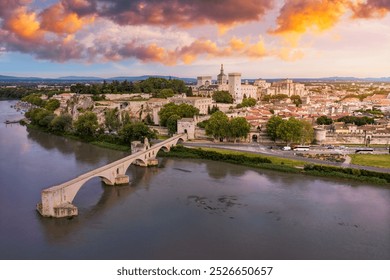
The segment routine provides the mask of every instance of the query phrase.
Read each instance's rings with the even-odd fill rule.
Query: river
[[[0,101],[0,259],[219,259],[390,259],[390,189],[347,181],[326,179],[254,169],[225,163],[200,160],[160,159],[160,168],[146,168],[131,166],[127,172],[132,183],[126,186],[105,186],[97,178],[89,181],[83,186],[73,202],[79,209],[79,216],[72,219],[42,218],[34,208],[40,200],[40,191],[44,188],[64,182],[90,170],[123,157],[125,153],[110,150],[28,129],[18,124],[5,125],[4,121],[22,118],[11,106],[16,101]]]

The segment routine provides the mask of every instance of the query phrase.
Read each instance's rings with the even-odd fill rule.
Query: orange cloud
[[[259,58],[263,57],[267,55],[267,50],[266,50],[264,42],[261,40],[258,41],[258,42],[252,45],[249,45],[247,49],[245,50],[245,54],[253,58]]]
[[[229,44],[232,49],[232,50],[237,51],[242,50],[245,46],[245,44],[241,39],[234,37],[229,41]]]
[[[63,4],[60,2],[46,9],[40,14],[41,22],[41,28],[48,31],[56,33],[65,34],[71,34],[75,33],[81,29],[85,25],[94,22],[94,16],[83,17],[79,17],[75,12],[70,12],[66,10]]]
[[[5,24],[8,30],[23,38],[28,39],[34,39],[43,35],[40,29],[40,24],[35,13],[33,12],[28,12],[25,7],[21,7],[14,11],[12,17],[8,18]]]
[[[287,40],[293,45],[297,42],[302,34],[308,31],[321,32],[334,26],[346,12],[350,0],[287,0],[281,10],[277,20],[278,27],[268,33],[288,36]]]

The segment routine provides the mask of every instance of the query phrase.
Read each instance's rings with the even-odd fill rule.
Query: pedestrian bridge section
[[[156,155],[161,149],[166,152],[170,151],[171,147],[187,140],[187,134],[178,134],[162,142],[156,144],[152,146],[146,145],[140,150],[126,157],[81,175],[67,182],[42,190],[41,195],[41,202],[37,204],[37,209],[40,214],[45,217],[54,217],[58,218],[65,217],[69,217],[78,215],[78,208],[72,204],[72,202],[78,192],[87,181],[95,177],[100,177],[105,184],[110,185],[126,184],[129,183],[129,177],[125,174],[128,168],[131,164],[135,164],[143,166],[147,166],[156,161]]]

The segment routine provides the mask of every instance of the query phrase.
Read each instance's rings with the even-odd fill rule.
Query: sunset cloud
[[[41,24],[42,29],[56,33],[71,34],[75,33],[81,29],[84,25],[92,23],[94,20],[94,16],[89,16],[82,18],[77,13],[68,11],[61,1],[60,2],[46,9],[40,14]],[[78,3],[84,3],[82,2],[76,1],[72,1]]]
[[[390,12],[390,1],[386,0],[368,0],[365,2],[361,2],[357,4],[353,5],[351,5],[354,13],[354,17],[357,18],[365,18],[382,17],[386,15],[386,14]]]
[[[277,28],[270,31],[271,34],[303,34],[309,31],[320,32],[332,28],[340,19],[345,14],[346,8],[346,4],[350,2],[347,0],[286,0],[284,6],[281,8],[280,13],[276,21],[278,25]]]
[[[175,25],[187,27],[199,24],[220,24],[220,27],[224,29],[228,26],[234,24],[260,20],[273,6],[273,0],[245,0],[237,2],[236,0],[219,0],[215,1],[201,0],[196,1],[182,0],[166,0],[168,1],[152,0],[147,1],[141,0],[128,1],[126,0],[90,0],[91,4],[91,8],[90,13],[96,13],[101,16],[106,17],[121,25],[136,25],[141,24],[170,26]]]
[[[33,12],[28,12],[25,7],[21,7],[13,11],[12,15],[5,24],[8,30],[21,37],[25,39],[35,39],[42,36],[40,29],[40,24],[35,13]]]
[[[30,54],[35,58],[58,62],[76,61],[86,63],[120,61],[132,58],[145,64],[156,63],[169,66],[190,64],[217,58],[235,58],[250,61],[269,57],[283,61],[293,62],[303,59],[313,44],[309,39],[323,37],[323,33],[347,22],[359,22],[362,18],[367,19],[378,20],[386,16],[390,10],[390,1],[380,0],[248,0],[241,1],[231,0],[200,0],[196,1],[184,0],[132,0],[60,0],[56,1],[20,0],[0,0],[0,49],[4,52],[18,52]],[[340,34],[332,34],[338,36],[340,42],[345,38]]]

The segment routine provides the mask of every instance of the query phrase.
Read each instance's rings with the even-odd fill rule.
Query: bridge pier
[[[120,185],[127,184],[131,181],[129,181],[129,176],[124,174],[125,175],[118,175],[115,179],[115,185]]]

